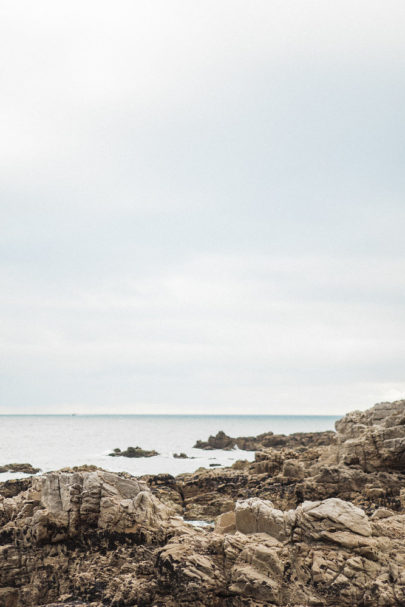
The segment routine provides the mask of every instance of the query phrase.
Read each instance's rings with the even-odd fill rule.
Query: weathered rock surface
[[[149,555],[167,540],[168,522],[174,512],[155,498],[145,483],[129,476],[97,470],[93,472],[56,472],[33,478],[29,488],[11,498],[0,498],[0,587],[3,595],[0,602],[11,606],[48,604],[60,600],[90,600],[105,598],[112,603],[117,592],[121,595],[124,587],[128,600],[125,604],[136,604],[147,596],[152,582],[144,573],[154,567]],[[170,524],[171,534],[175,533],[177,526],[185,526],[175,517]],[[143,572],[139,581],[137,571]]]
[[[350,413],[336,423],[338,435],[339,452],[338,453],[339,461],[350,466],[358,466],[366,472],[381,470],[392,470],[405,471],[405,400],[389,403],[380,403],[365,412],[357,411]]]
[[[138,446],[136,447],[128,447],[126,450],[122,451],[118,448],[114,449],[115,450],[108,455],[112,457],[117,457],[121,456],[130,458],[134,458],[151,457],[159,455],[159,453],[154,450],[145,450]]]
[[[311,444],[305,438],[298,447],[284,446],[260,447],[253,462],[237,462],[232,468],[206,469],[176,477],[166,474],[135,478],[85,466],[0,484],[0,607],[32,607],[42,605],[57,607],[192,607],[338,606],[381,607],[405,605],[405,473],[402,461],[401,437],[403,401],[391,405],[378,405],[367,412],[350,414],[337,423],[337,435]],[[189,519],[217,520],[215,530],[187,525],[179,515]]]
[[[399,401],[391,404],[382,403],[365,412],[355,412],[347,415],[336,424],[337,433],[332,432],[297,434],[286,437],[292,446],[282,446],[278,435],[262,434],[254,439],[260,447],[256,450],[254,463],[238,461],[232,467],[215,470],[201,469],[192,474],[179,475],[176,480],[176,487],[182,498],[185,509],[185,518],[211,520],[220,514],[233,508],[237,500],[242,498],[257,497],[270,500],[280,509],[292,509],[306,500],[314,500],[338,497],[350,501],[363,508],[370,514],[378,508],[388,508],[399,513],[405,506],[405,484],[404,443],[401,437],[405,434],[405,401]],[[221,434],[218,438],[229,446],[228,437]],[[219,443],[210,441],[211,448]],[[264,447],[268,440],[273,445]]]

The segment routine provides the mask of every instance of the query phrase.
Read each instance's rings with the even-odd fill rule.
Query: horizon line
[[[212,417],[222,417],[226,416],[233,417],[237,416],[240,417],[335,417],[339,415],[346,415],[341,413],[318,414],[316,413],[291,413],[289,414],[263,413],[190,413],[0,413],[0,417],[7,416],[17,416],[21,417],[30,416],[43,416],[66,417],[74,417],[87,416],[91,417],[106,416],[167,416]]]

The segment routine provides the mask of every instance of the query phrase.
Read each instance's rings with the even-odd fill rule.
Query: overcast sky
[[[340,413],[405,396],[405,145],[405,4],[403,0],[122,0],[118,2],[98,0],[1,0],[0,7],[0,281],[0,413],[43,413]]]

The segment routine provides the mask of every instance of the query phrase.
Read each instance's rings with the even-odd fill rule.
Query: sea
[[[335,421],[341,416],[285,415],[0,415],[0,466],[12,463],[29,463],[45,472],[85,464],[92,464],[111,471],[126,471],[134,475],[166,473],[174,475],[194,471],[201,467],[208,468],[212,465],[228,466],[240,459],[253,461],[255,452],[235,450],[229,451],[218,450],[206,451],[192,447],[198,439],[206,440],[221,429],[231,436],[253,436],[270,431],[284,434],[333,430]],[[155,450],[160,454],[154,457],[134,459],[108,456],[116,448],[125,449],[129,446],[139,446],[147,450]],[[24,473],[0,473],[0,482],[13,478],[24,478]],[[172,454],[184,452],[189,459],[175,459]]]

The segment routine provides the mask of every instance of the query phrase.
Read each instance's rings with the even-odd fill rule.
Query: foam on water
[[[113,415],[41,416],[0,416],[0,465],[16,462],[28,462],[44,471],[55,470],[64,467],[85,464],[92,464],[114,471],[127,471],[136,475],[164,473],[176,474],[193,471],[200,467],[208,467],[212,462],[227,466],[239,459],[253,460],[255,453],[236,450],[230,451],[204,451],[192,448],[197,439],[205,439],[221,430],[232,436],[256,435],[268,431],[287,434],[296,432],[332,430],[338,417],[334,416],[222,415]],[[121,457],[112,458],[108,455],[116,446],[122,449],[138,445],[145,449],[155,449],[161,455],[149,458],[131,459]],[[23,477],[23,474],[2,473],[0,481]],[[175,452],[185,452],[191,459],[176,459],[172,457]]]

